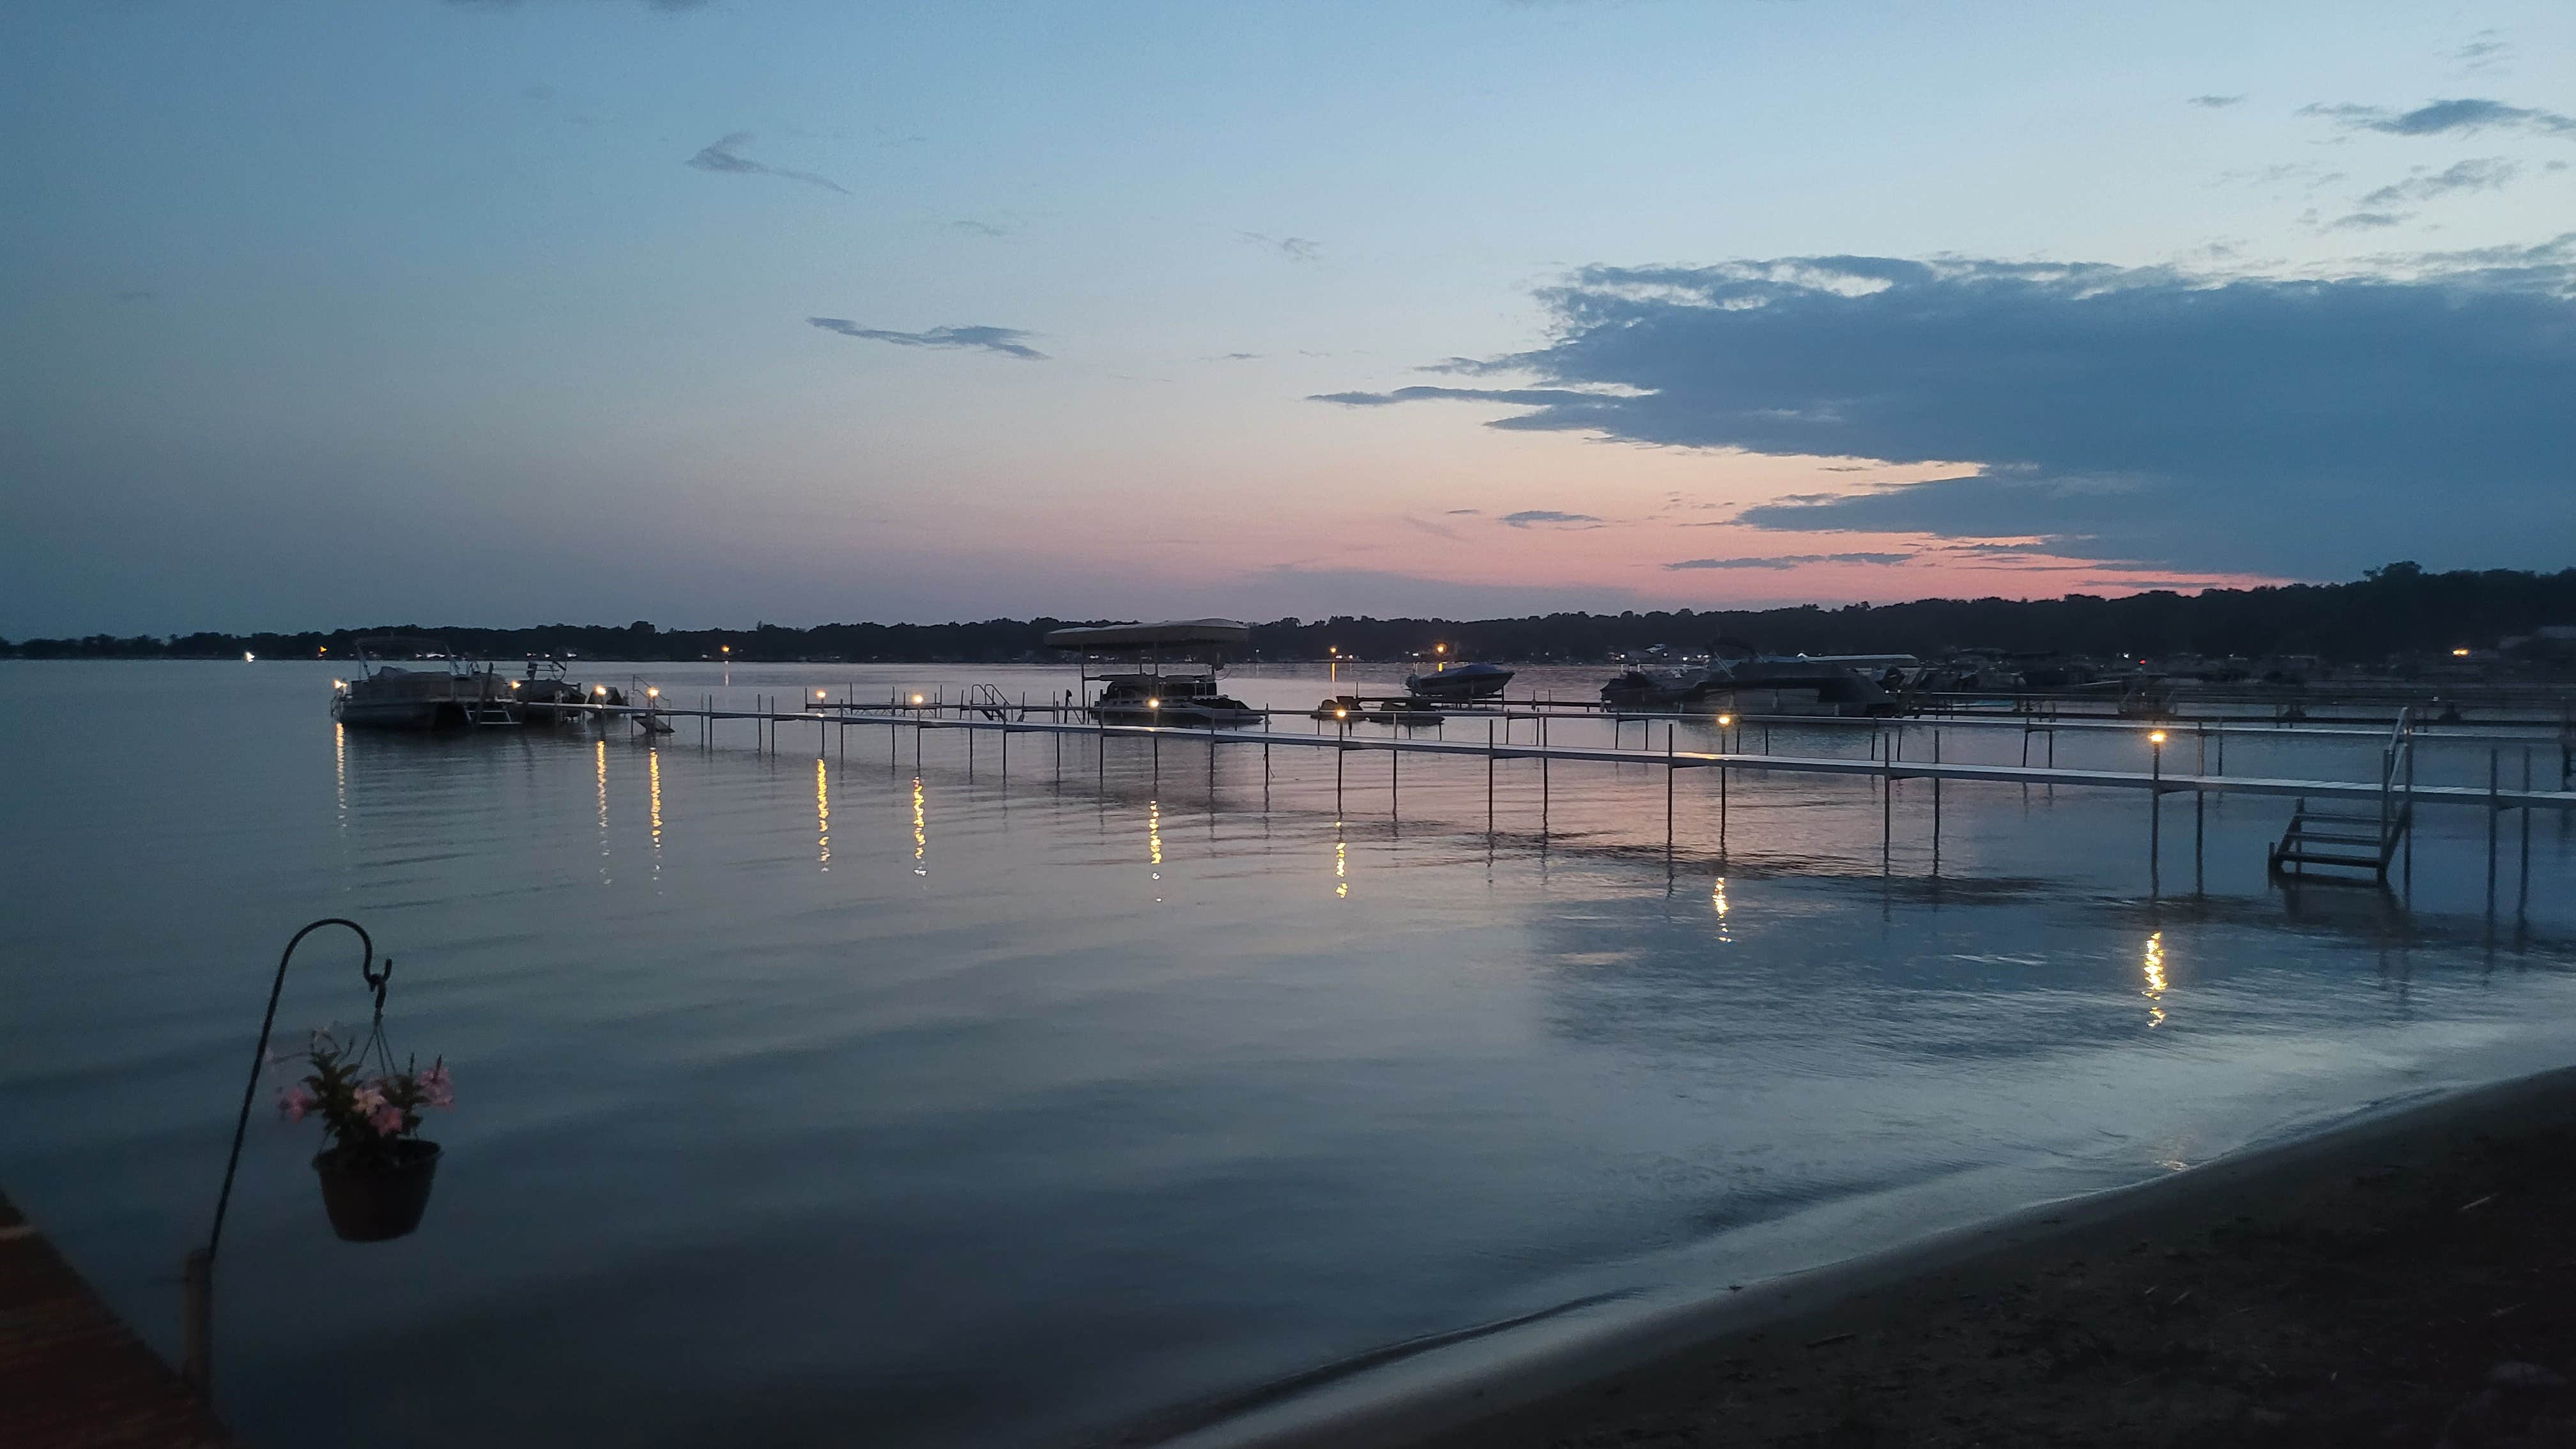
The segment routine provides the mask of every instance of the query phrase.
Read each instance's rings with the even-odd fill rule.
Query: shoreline
[[[2300,1412],[2358,1393],[2333,1366],[2312,1377],[2258,1355],[2240,1373],[2227,1346],[2272,1330],[2283,1346],[2244,1351],[2295,1359],[2302,1343],[2333,1359],[2334,1342],[2423,1307],[2403,1300],[2467,1285],[2474,1263],[2445,1278],[2435,1250],[2483,1250],[2510,1282],[2523,1255],[2536,1302],[2576,1289],[2576,1214],[2548,1210],[2576,1204],[2576,1066],[2376,1105],[2320,1129],[2136,1184],[2070,1198],[1607,1325],[1548,1324],[1472,1364],[1434,1354],[1196,1425],[1160,1442],[1193,1447],[1418,1446],[1812,1442],[1853,1444],[1941,1442],[1933,1422],[1984,1420],[1958,1442],[2035,1436],[2144,1443],[2256,1430],[2263,1442],[2297,1442]],[[2405,1378],[2368,1370],[2378,1396],[2365,1415],[2374,1422],[2457,1414],[2482,1391],[2475,1373],[2459,1366]],[[2576,1376],[2547,1346],[2576,1347],[2576,1321],[2518,1303],[2498,1305],[2497,1332],[2535,1341],[2546,1370]],[[2443,1350],[2467,1351],[2478,1373],[2520,1358],[2469,1323],[2432,1323]],[[2495,1411],[2568,1409],[2554,1390],[2519,1392]],[[2462,1232],[2501,1232],[2510,1218],[2516,1233],[2496,1242],[2452,1242]],[[2344,1343],[2343,1357],[2374,1358],[2366,1344]]]

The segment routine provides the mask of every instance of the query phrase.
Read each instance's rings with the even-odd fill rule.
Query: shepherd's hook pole
[[[345,918],[325,918],[305,925],[292,936],[282,953],[262,1023],[207,1244],[189,1253],[183,1266],[184,1304],[181,1379],[202,1399],[211,1400],[211,1348],[213,1267],[246,1133],[248,1116],[267,1060],[267,1050],[287,968],[297,947],[311,932],[326,926],[344,926],[356,933],[362,944],[361,977],[374,994],[376,1011],[380,1016],[393,962],[388,958],[381,972],[374,969],[372,939],[364,928]]]

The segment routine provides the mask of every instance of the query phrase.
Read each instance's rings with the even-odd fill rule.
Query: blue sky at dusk
[[[2558,569],[2576,556],[2576,6],[1874,4],[1779,0],[1212,6],[388,0],[362,5],[26,0],[0,11],[0,98],[9,217],[0,248],[0,634],[566,620],[684,625],[1013,616],[1451,614],[2093,591],[2352,575],[2381,562]]]

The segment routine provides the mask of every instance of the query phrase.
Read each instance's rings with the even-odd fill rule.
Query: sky
[[[1482,615],[2180,588],[2352,577],[2381,563],[2558,569],[2576,556],[2576,5],[2484,4],[1568,0],[1266,5],[854,4],[841,0],[16,1],[0,13],[0,636],[650,619],[666,627],[1007,617]]]

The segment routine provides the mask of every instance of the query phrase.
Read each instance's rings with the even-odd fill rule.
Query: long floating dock
[[[975,713],[862,710],[828,702],[821,707],[787,711],[663,708],[602,705],[566,706],[603,717],[757,721],[766,725],[809,724],[824,729],[853,726],[1110,739],[1164,740],[1216,744],[1575,763],[1990,783],[2374,802],[2387,798],[2424,805],[2460,805],[2499,809],[2576,810],[2576,791],[2456,786],[2386,786],[2371,782],[1960,763],[1910,759],[1873,759],[1444,739],[1394,735],[1129,725],[986,717]]]

